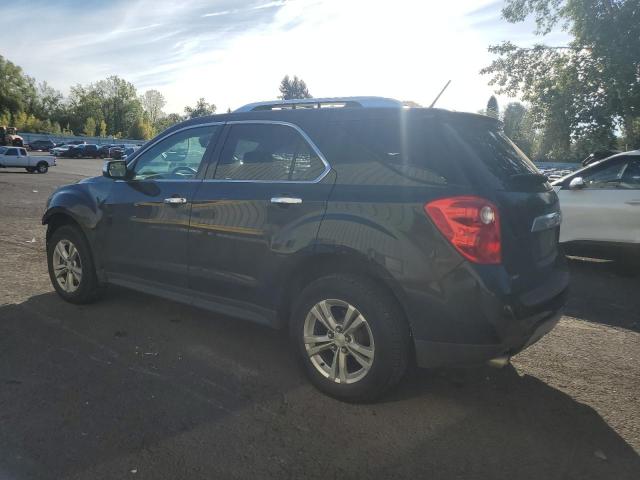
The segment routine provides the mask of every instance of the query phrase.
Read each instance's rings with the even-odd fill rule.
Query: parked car
[[[47,151],[55,147],[55,145],[53,141],[49,140],[36,140],[28,143],[30,144],[28,145],[31,151]]]
[[[110,158],[110,150],[115,146],[112,144],[105,144],[98,147],[98,155],[102,158]]]
[[[560,241],[568,253],[606,258],[622,258],[626,261],[640,263],[640,149],[614,155],[608,158],[591,164],[553,183],[559,197],[564,222],[560,231]]]
[[[80,144],[74,146],[63,152],[62,152],[61,156],[72,158],[99,158],[98,146],[94,144]]]
[[[399,101],[373,97],[266,102],[248,105],[233,113],[192,119],[172,127],[125,160],[105,162],[103,176],[59,188],[48,201],[45,216],[49,276],[59,296],[72,303],[91,302],[105,283],[116,284],[278,328],[287,327],[298,359],[313,384],[327,394],[350,401],[373,400],[397,383],[413,360],[421,367],[477,363],[495,359],[502,363],[546,334],[558,321],[569,281],[565,258],[558,250],[560,212],[556,193],[532,164],[501,131],[501,123],[486,116],[420,108],[405,109]],[[296,105],[322,106],[342,104],[341,108],[290,108]]]
[[[110,150],[110,152],[111,158],[116,159],[120,159],[125,155],[125,151],[128,149],[132,149],[139,148],[138,146],[134,145],[125,144],[121,144],[116,146]]]
[[[129,157],[136,151],[140,149],[140,147],[139,146],[135,146],[133,147],[129,147],[125,149],[124,150],[121,155],[120,158],[124,160],[125,160]]]
[[[50,155],[61,156],[63,152],[65,152],[71,148],[76,146],[75,145],[65,144],[60,144],[50,149],[49,151]]]
[[[10,147],[2,146],[0,149],[0,168],[24,168],[29,172],[47,173],[49,168],[56,165],[56,159],[52,158],[40,156],[30,156],[24,147]]]

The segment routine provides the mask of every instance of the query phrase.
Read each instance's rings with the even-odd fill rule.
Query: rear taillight
[[[461,254],[472,262],[482,264],[499,264],[501,260],[501,248],[500,219],[498,210],[494,204],[484,198],[473,196],[457,196],[435,200],[424,205],[424,210],[440,231]]]

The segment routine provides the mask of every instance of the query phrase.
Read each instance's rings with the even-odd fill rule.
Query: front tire
[[[290,332],[297,352],[306,374],[315,387],[327,394],[338,399],[351,402],[369,402],[375,400],[398,383],[406,371],[409,359],[409,329],[403,314],[391,294],[368,279],[354,276],[332,275],[318,279],[305,288],[295,303],[290,324]]]
[[[44,174],[48,172],[49,167],[47,163],[43,161],[42,161],[38,163],[36,167],[37,172],[41,174]]]
[[[59,295],[68,302],[77,304],[88,303],[96,299],[99,289],[95,268],[89,245],[83,234],[76,227],[65,225],[55,230],[51,236],[47,245],[47,255],[49,275],[54,288]]]

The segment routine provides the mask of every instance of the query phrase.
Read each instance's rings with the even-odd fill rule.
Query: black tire
[[[100,290],[100,286],[97,279],[93,259],[89,245],[83,233],[78,230],[78,228],[70,225],[64,225],[54,231],[47,244],[47,260],[50,279],[55,290],[63,299],[71,303],[78,304],[82,304],[92,302],[98,297]],[[56,277],[54,271],[54,250],[60,241],[70,241],[75,247],[79,255],[82,272],[82,276],[76,290],[71,292],[65,290]]]
[[[47,162],[42,161],[38,163],[36,167],[36,171],[41,174],[44,174],[48,172],[49,167]]]
[[[27,167],[26,170],[26,171],[30,173],[34,173],[35,172],[35,168],[31,167]]]
[[[294,304],[290,321],[290,334],[297,354],[307,376],[315,387],[334,398],[350,402],[371,402],[378,398],[398,383],[406,372],[409,361],[410,350],[410,335],[408,325],[403,313],[390,293],[367,278],[337,274],[318,279],[307,286],[298,297]],[[346,303],[356,308],[366,320],[375,348],[372,363],[367,373],[361,378],[353,383],[339,383],[322,374],[309,357],[305,343],[305,322],[313,307],[322,301],[329,299],[335,299]],[[329,368],[329,361],[316,357],[316,361]],[[326,355],[332,356],[339,354],[327,351]],[[360,367],[353,358],[350,364]]]

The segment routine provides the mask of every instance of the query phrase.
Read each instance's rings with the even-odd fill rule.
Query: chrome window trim
[[[211,182],[218,183],[222,182],[235,183],[255,183],[278,184],[312,184],[321,182],[328,174],[331,170],[331,166],[320,150],[307,134],[297,125],[286,121],[270,120],[236,120],[226,122],[227,125],[242,124],[263,124],[280,125],[292,128],[298,132],[324,164],[324,169],[319,176],[312,180],[253,180],[231,179],[225,179],[205,178],[203,182]],[[213,175],[216,175],[214,170]]]

